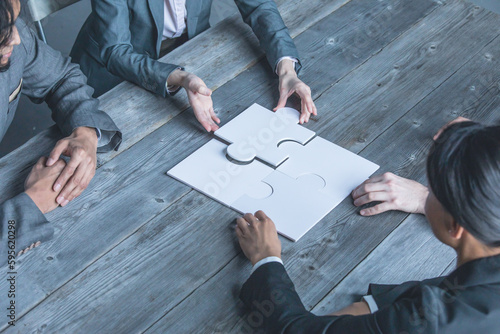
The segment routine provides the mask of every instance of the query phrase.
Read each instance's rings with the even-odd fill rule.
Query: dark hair
[[[0,48],[4,47],[8,43],[11,36],[14,23],[14,12],[11,0],[0,0]]]
[[[14,12],[11,0],[0,0],[0,48],[2,48],[8,44],[11,37],[14,24]],[[4,65],[0,65],[0,72],[6,72],[10,66],[10,61]]]
[[[487,126],[472,122],[463,122],[452,125],[442,133],[431,149],[427,161],[427,170],[430,187],[437,199],[459,224],[480,241],[490,247],[500,247],[500,126]]]

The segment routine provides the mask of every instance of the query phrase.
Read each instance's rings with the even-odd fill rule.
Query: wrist
[[[25,192],[30,198],[33,202],[43,214],[46,214],[48,211],[48,209],[43,207],[41,203],[43,203],[43,200],[40,195],[40,192],[39,192],[32,188],[25,190]]]
[[[419,200],[419,205],[417,211],[417,213],[421,214],[426,215],[425,208],[426,201],[429,194],[429,190],[427,187],[423,186],[422,186],[420,199]]]
[[[254,266],[260,261],[266,258],[271,257],[276,257],[280,259],[281,259],[281,254],[273,254],[270,252],[268,253],[257,254],[251,257],[250,260],[252,264],[252,266]]]
[[[184,87],[186,79],[189,74],[189,72],[187,72],[181,69],[176,69],[168,76],[167,81],[167,86],[173,86],[171,87],[180,86]]]
[[[97,145],[98,139],[97,133],[95,128],[91,127],[78,127],[73,130],[73,133],[75,137],[85,137],[89,139],[94,143]]]
[[[291,75],[297,75],[295,71],[295,62],[289,59],[283,59],[277,66],[277,72],[278,76]]]

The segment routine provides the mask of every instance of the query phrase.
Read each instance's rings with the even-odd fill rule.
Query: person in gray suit
[[[22,249],[21,253],[51,238],[54,231],[43,215],[59,206],[65,206],[85,189],[95,174],[96,160],[96,152],[103,152],[118,148],[121,141],[122,134],[109,116],[98,109],[98,100],[91,97],[93,89],[86,84],[86,78],[75,64],[36,38],[33,31],[18,17],[20,10],[20,0],[0,0],[0,141],[14,118],[21,92],[33,101],[39,103],[45,101],[52,110],[52,116],[65,138],[59,140],[48,158],[42,157],[33,168],[25,183],[25,192],[0,204],[0,266],[15,259],[16,250]],[[70,157],[68,164],[60,158],[60,154]]]
[[[182,87],[186,90],[188,98],[197,119],[207,131],[214,131],[218,129],[219,118],[214,113],[210,90],[200,78],[178,65],[159,62],[159,58],[172,49],[208,29],[212,0],[147,0],[143,1],[125,0],[92,0],[92,12],[81,29],[70,55],[73,61],[79,64],[89,80],[89,85],[95,88],[95,96],[101,95],[124,80],[129,81],[163,97],[174,94]],[[300,123],[307,122],[311,114],[317,115],[317,111],[311,96],[311,89],[296,76],[301,67],[297,50],[273,0],[235,0],[243,19],[253,30],[266,54],[268,62],[279,76],[280,82],[280,98],[276,109],[284,107],[288,98],[295,93],[302,99]],[[224,70],[220,68],[213,71]]]

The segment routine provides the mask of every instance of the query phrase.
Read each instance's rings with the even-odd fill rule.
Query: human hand
[[[98,138],[94,128],[84,127],[79,127],[74,130],[70,136],[59,140],[49,156],[46,165],[51,166],[63,155],[70,157],[70,160],[59,177],[58,177],[53,186],[53,190],[58,192],[62,189],[56,201],[62,206],[67,205],[70,201],[79,196],[84,189],[86,189],[94,175],[97,163],[97,159],[96,155]]]
[[[281,258],[281,245],[276,228],[272,220],[262,211],[258,211],[253,215],[248,213],[243,217],[237,219],[236,232],[240,245],[245,255],[251,262],[253,266],[259,261],[267,257],[274,256]]]
[[[373,176],[354,189],[351,194],[354,200],[354,205],[358,207],[374,201],[382,203],[366,209],[361,210],[360,214],[364,216],[370,216],[382,213],[391,210],[397,210],[412,213],[416,213],[425,214],[425,203],[429,192],[427,187],[415,181],[403,178],[390,173],[386,173],[382,175]]]
[[[66,161],[59,159],[49,167],[46,167],[47,158],[42,156],[33,167],[24,184],[26,194],[30,197],[44,215],[58,207],[59,205],[56,201],[56,197],[58,196],[59,192],[53,190],[53,185],[55,181],[60,175],[66,165]]]
[[[196,118],[206,131],[215,131],[220,127],[216,124],[220,123],[220,119],[216,115],[213,108],[213,103],[211,97],[212,92],[199,77],[191,73],[180,70],[176,70],[168,77],[167,84],[170,86],[182,86],[187,92],[189,102],[194,112]]]
[[[308,86],[298,78],[294,68],[294,62],[288,59],[283,59],[278,65],[277,72],[279,76],[279,89],[280,97],[277,106],[273,109],[275,111],[286,106],[286,103],[289,97],[295,93],[301,98],[301,115],[298,123],[302,124],[308,122],[311,114],[317,115],[317,109],[312,99],[310,86]]]
[[[471,120],[460,116],[455,119],[449,122],[438,130],[438,132],[434,135],[433,140],[436,141],[443,132],[450,126],[456,123],[471,121]]]
[[[348,306],[343,309],[338,311],[331,314],[333,316],[351,315],[355,316],[366,315],[371,313],[370,309],[366,301],[362,300],[364,301],[358,302],[356,302]]]

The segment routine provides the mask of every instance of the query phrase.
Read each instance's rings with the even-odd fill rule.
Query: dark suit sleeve
[[[153,59],[148,55],[136,52],[131,43],[129,12],[127,1],[123,0],[102,0],[98,1],[92,1],[93,5],[93,10],[96,16],[98,26],[95,30],[101,32],[100,55],[101,60],[105,65],[106,69],[111,73],[135,84],[145,89],[162,96],[167,96],[166,85],[167,79],[171,72],[180,67],[179,65],[163,63]]]
[[[103,152],[118,148],[121,142],[122,134],[109,116],[104,112],[98,109],[99,103],[97,99],[92,98],[93,89],[86,84],[86,78],[77,65],[71,63],[69,59],[39,40],[20,18],[16,24],[19,31],[23,46],[27,56],[23,76],[23,86],[22,93],[28,96],[35,103],[46,102],[52,111],[52,117],[62,132],[66,136],[70,135],[75,128],[83,126],[97,128],[104,132],[107,138],[111,138],[105,146],[99,147],[98,151]]]
[[[39,241],[42,243],[51,239],[54,232],[53,228],[39,209],[27,194],[22,193],[0,205],[0,266],[4,266],[7,263],[8,255],[15,255],[21,250]],[[9,228],[9,224],[15,226],[15,228]]]
[[[296,66],[297,74],[301,67],[298,52],[294,43],[274,1],[272,0],[234,0],[243,18],[244,22],[250,26],[259,40],[261,48],[265,51],[267,59],[271,67],[275,70],[278,60],[283,57],[288,56],[296,58],[299,62]]]
[[[247,323],[257,331],[261,330],[265,333],[326,333],[330,334],[341,333],[373,334],[378,333],[390,334],[411,333],[437,333],[449,328],[457,319],[452,314],[461,307],[464,312],[472,310],[466,305],[459,306],[460,300],[451,301],[444,296],[445,292],[435,284],[443,279],[437,279],[426,282],[411,282],[394,291],[396,286],[391,286],[385,293],[393,291],[392,304],[386,305],[376,313],[360,316],[317,316],[306,310],[295,290],[294,286],[282,265],[275,262],[263,265],[256,270],[243,286],[240,297],[250,311],[246,319]]]

